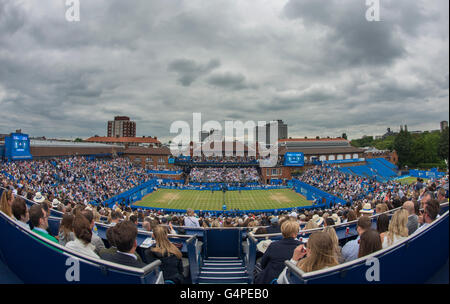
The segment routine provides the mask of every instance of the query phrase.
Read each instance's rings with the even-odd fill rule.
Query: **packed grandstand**
[[[393,256],[409,242],[419,243],[421,237],[433,240],[432,231],[448,226],[448,173],[425,179],[418,177],[411,183],[402,183],[400,179],[380,179],[376,176],[356,174],[338,164],[320,163],[308,166],[300,175],[282,181],[282,185],[299,193],[305,189],[319,203],[286,209],[250,210],[174,210],[167,208],[144,208],[134,205],[132,199],[113,199],[124,193],[141,192],[145,184],[150,194],[167,185],[182,190],[188,186],[201,191],[205,185],[220,185],[222,190],[237,183],[239,191],[251,191],[255,186],[264,187],[263,169],[256,166],[229,167],[216,164],[247,162],[245,158],[233,161],[214,158],[212,166],[195,167],[199,159],[192,159],[188,167],[173,167],[166,172],[140,166],[126,157],[90,157],[76,156],[0,163],[0,179],[2,227],[8,222],[14,224],[38,250],[54,250],[54,254],[65,251],[100,265],[110,261],[111,271],[119,271],[116,264],[145,269],[150,283],[190,284],[203,283],[306,283],[308,276],[327,269],[348,270],[347,265],[364,265],[365,258],[377,256],[382,260],[388,249]],[[417,282],[427,280],[437,269],[430,269],[422,275],[408,278],[384,277],[383,282]],[[18,277],[25,282],[40,282],[19,271]],[[163,179],[159,174],[170,175],[171,171],[181,176],[178,180]],[[334,271],[325,275],[324,282],[335,282]],[[448,233],[442,251],[448,261]],[[14,269],[15,262],[6,258],[6,262]],[[127,269],[130,276],[137,275],[133,268]],[[49,276],[48,282],[58,282],[58,278]],[[363,282],[362,277],[349,282]],[[2,233],[2,249],[6,240]],[[117,281],[130,279],[124,276]],[[109,282],[105,276],[101,282]]]

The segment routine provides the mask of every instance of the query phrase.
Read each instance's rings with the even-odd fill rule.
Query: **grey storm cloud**
[[[168,67],[169,71],[173,71],[177,72],[179,76],[178,81],[184,86],[188,86],[199,77],[208,73],[214,69],[220,66],[220,61],[216,59],[213,59],[208,62],[209,63],[203,64],[198,63],[193,60],[185,59],[178,59],[171,62]]]
[[[240,90],[248,88],[257,88],[257,85],[247,83],[246,78],[243,74],[237,73],[226,72],[224,73],[216,73],[210,76],[207,81],[209,84],[220,87],[233,90]]]
[[[365,17],[367,7],[364,0],[290,0],[286,1],[188,0],[110,0],[80,1],[80,22],[66,22],[65,17],[65,1],[28,1],[0,0],[0,133],[8,133],[20,128],[33,136],[62,137],[88,137],[96,134],[105,136],[107,121],[118,115],[126,115],[137,121],[137,135],[156,136],[167,141],[176,135],[169,132],[171,123],[181,119],[192,124],[192,112],[201,112],[203,121],[216,120],[267,121],[281,118],[289,125],[289,136],[337,136],[345,132],[352,138],[383,133],[387,127],[395,128],[405,123],[412,129],[437,129],[441,120],[448,120],[449,78],[448,66],[449,62],[448,0],[381,0],[380,22],[368,22]]]

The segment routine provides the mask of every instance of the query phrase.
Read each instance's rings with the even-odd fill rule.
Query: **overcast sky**
[[[282,119],[287,123],[290,137],[339,136],[344,132],[351,138],[384,133],[387,127],[397,130],[401,124],[407,124],[410,130],[426,130],[439,129],[439,121],[449,119],[449,0],[381,0],[380,22],[368,22],[365,17],[367,8],[364,0],[135,0],[80,0],[80,22],[68,22],[65,17],[67,8],[64,0],[0,0],[0,133],[8,133],[18,128],[33,136],[86,138],[95,134],[106,135],[107,121],[118,115],[130,116],[137,124],[137,135],[156,136],[166,141],[174,136],[169,133],[171,123],[176,120],[192,121],[192,112],[201,112],[204,120],[267,120]]]

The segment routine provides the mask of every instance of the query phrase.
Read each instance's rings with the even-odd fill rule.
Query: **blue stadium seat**
[[[27,229],[22,228],[6,215],[0,211],[0,253],[4,262],[24,283],[41,284],[83,283],[92,284],[154,284],[163,282],[162,273],[159,268],[161,262],[157,261],[142,268],[129,267],[94,258],[89,257],[54,243],[42,237]],[[73,270],[79,268],[79,272]]]
[[[393,246],[374,253],[365,257],[333,267],[308,273],[304,273],[289,261],[284,262],[288,268],[287,274],[288,280],[291,284],[364,284],[370,283],[375,284],[379,283],[386,284],[411,284],[424,283],[447,262],[449,253],[449,211],[434,221],[431,226],[421,231],[410,236],[403,241]],[[369,281],[367,278],[373,277],[373,270],[376,263],[373,258],[378,259],[379,271],[379,280]]]

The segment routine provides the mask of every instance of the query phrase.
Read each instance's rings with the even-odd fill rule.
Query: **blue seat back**
[[[288,279],[291,284],[355,284],[376,283],[389,284],[397,283],[404,284],[412,284],[423,283],[429,279],[448,259],[449,253],[449,214],[447,211],[429,227],[410,236],[405,240],[396,245],[359,259],[327,269],[313,272],[306,274],[302,272],[294,265],[288,261],[285,262],[288,267],[287,275]],[[379,271],[379,281],[368,281],[367,278],[374,274],[373,270],[375,266],[374,258],[378,259]]]
[[[207,228],[205,230],[204,239],[205,257],[241,257],[242,249],[242,237],[240,229],[232,228]]]
[[[195,284],[197,283],[200,271],[200,268],[199,268],[201,256],[199,250],[198,252],[197,243],[197,238],[193,236],[186,241],[186,242],[188,254],[189,266],[190,274],[192,283]]]
[[[105,261],[100,259],[88,257],[84,255],[73,251],[50,241],[30,231],[19,226],[11,219],[4,214],[0,212],[0,253],[5,264],[25,283],[63,284],[68,283],[109,284],[152,284],[162,279],[162,273],[159,269],[160,261],[157,261],[141,269],[139,268],[129,267]],[[67,281],[73,273],[77,273],[72,271],[77,263],[79,266],[79,281]]]

